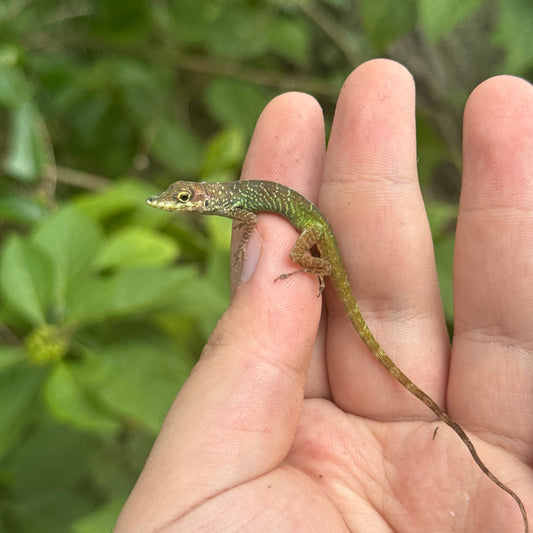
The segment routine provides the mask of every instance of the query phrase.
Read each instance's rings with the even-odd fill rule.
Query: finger
[[[530,462],[533,454],[533,333],[531,318],[533,311],[533,285],[531,281],[533,260],[533,87],[523,80],[503,76],[488,80],[477,88],[468,100],[464,116],[464,165],[455,254],[455,324],[449,394],[450,409],[466,426],[480,431],[488,438],[505,443],[524,455],[528,449]]]
[[[316,204],[321,181],[325,149],[325,132],[322,112],[317,103],[312,97],[299,93],[287,93],[275,99],[265,108],[258,123],[243,166],[242,179],[261,179],[278,182],[295,189]],[[277,216],[264,214],[259,216],[258,229],[253,235],[248,245],[247,261],[243,264],[245,280],[253,269],[258,249],[265,244],[266,230],[275,232],[269,238],[274,245],[267,253],[272,256],[279,258],[280,262],[274,265],[274,270],[267,275],[269,280],[277,278],[281,274],[293,271],[299,267],[289,260],[289,253],[298,238],[298,232],[286,221]],[[329,397],[329,385],[325,360],[324,340],[326,323],[322,322],[314,345],[305,386],[305,397]],[[290,277],[282,282],[286,289],[292,291],[310,291],[313,295],[312,306],[316,308],[321,302],[317,297],[318,281],[315,275],[299,275]],[[300,305],[294,313],[306,313],[306,306],[300,301]],[[238,235],[232,240],[235,247],[239,240]]]
[[[412,76],[401,66],[388,60],[376,60],[364,64],[353,72],[341,91],[326,156],[324,184],[321,190],[320,205],[336,233],[352,287],[368,325],[386,352],[407,375],[439,403],[443,403],[449,348],[437,280],[431,237],[416,171],[415,98]],[[380,419],[392,419],[416,416],[434,418],[432,414],[393,379],[355,335],[336,294],[327,300],[330,315],[328,330],[328,363],[332,392],[338,404],[348,411]]]
[[[297,276],[285,283],[273,283],[288,260],[279,248],[290,250],[287,227],[276,219],[271,223],[261,222],[258,230],[261,240],[255,272],[236,292],[230,307],[217,326],[191,375],[179,393],[167,416],[145,467],[123,511],[116,528],[117,532],[155,531],[177,519],[199,504],[227,489],[271,470],[283,460],[289,449],[295,432],[303,398],[305,376],[320,314],[320,303],[316,296],[316,281],[307,276]],[[273,177],[272,161],[276,161],[281,174],[283,163],[297,178],[310,172],[310,161],[314,161],[315,129],[321,130],[320,109],[316,103],[303,95],[290,95],[275,100],[260,118],[252,144],[252,159],[247,162],[246,174],[261,177]],[[283,108],[285,124],[284,141],[263,160],[256,153],[258,140],[274,139],[280,130],[279,113]],[[299,160],[292,153],[292,167],[287,164],[291,159],[288,154],[297,144],[301,150]],[[290,110],[301,118],[295,124]]]
[[[247,153],[242,172],[242,179],[262,179],[282,183],[297,190],[313,202],[318,198],[325,148],[325,137],[323,116],[318,101],[306,94],[293,92],[283,94],[272,100],[262,113],[257,124]]]
[[[318,193],[325,148],[325,138],[322,112],[315,99],[306,94],[293,92],[281,95],[273,100],[263,111],[256,126],[243,166],[241,179],[258,179],[282,183],[297,190],[312,201],[316,200]],[[271,238],[285,243],[290,248],[282,250],[278,248],[275,255],[285,260],[282,272],[277,272],[274,279],[284,272],[294,269],[294,265],[287,260],[288,254],[298,235],[295,229],[286,221],[275,215],[263,214],[259,216],[258,230],[253,235],[247,251],[247,260],[243,265],[244,273],[240,273],[240,280],[248,279],[255,268],[259,249],[257,239],[261,234],[262,227],[277,228],[280,234]],[[235,248],[239,242],[238,233],[234,237],[232,244]],[[238,280],[235,276],[232,282],[235,287]],[[309,282],[308,276],[298,276],[293,278],[306,278]]]

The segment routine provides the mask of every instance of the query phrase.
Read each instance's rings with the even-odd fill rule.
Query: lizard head
[[[170,185],[167,190],[160,194],[147,199],[147,205],[168,211],[190,211],[208,214],[213,211],[212,196],[207,189],[204,183],[194,182],[178,181]]]

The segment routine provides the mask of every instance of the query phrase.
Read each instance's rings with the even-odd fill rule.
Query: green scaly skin
[[[211,215],[217,215],[236,220],[245,228],[235,256],[234,267],[238,266],[245,257],[245,247],[257,221],[256,214],[260,212],[274,213],[285,218],[301,233],[290,254],[290,259],[301,266],[301,270],[281,275],[280,280],[299,272],[307,272],[317,275],[320,283],[319,296],[324,288],[324,277],[328,276],[342,302],[355,330],[371,352],[395,379],[433,411],[436,416],[455,431],[467,447],[472,457],[484,474],[516,501],[523,517],[525,533],[529,532],[527,514],[524,506],[518,495],[501,481],[486,467],[466,433],[434,400],[410,380],[384,352],[369,329],[360,311],[349,282],[336,239],[328,222],[317,207],[299,193],[279,183],[261,180],[231,182],[191,182],[179,181],[170,185],[166,191],[147,200],[148,205],[168,211],[187,211]],[[319,250],[320,258],[308,254],[314,246]]]

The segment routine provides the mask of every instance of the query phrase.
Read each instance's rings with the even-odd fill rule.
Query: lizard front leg
[[[300,265],[302,269],[280,275],[277,279],[285,279],[294,274],[303,272],[315,274],[318,278],[319,282],[319,291],[317,296],[320,296],[325,287],[324,277],[330,275],[332,268],[330,262],[320,257],[315,257],[310,254],[312,248],[320,242],[313,228],[304,229],[295,243],[289,255],[292,261]]]
[[[231,269],[234,271],[238,271],[246,257],[246,245],[254,229],[257,222],[257,216],[253,212],[238,208],[231,210],[231,213],[224,216],[227,216],[238,222],[236,225],[237,228],[244,228],[231,265]]]

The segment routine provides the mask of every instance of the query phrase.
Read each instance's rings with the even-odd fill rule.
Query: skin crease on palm
[[[246,259],[230,305],[169,412],[146,465],[117,522],[114,533],[205,531],[511,533],[524,531],[517,504],[483,475],[456,434],[406,391],[377,363],[357,336],[332,288],[326,285],[324,306],[316,294],[316,277],[304,273],[274,284],[278,275],[295,269],[287,256],[298,234],[289,223],[274,215],[262,214],[248,245]],[[358,67],[345,82],[339,97],[327,151],[322,113],[316,101],[306,94],[288,93],[275,98],[259,117],[242,172],[242,179],[262,178],[289,185],[317,204],[333,226],[363,316],[383,348],[406,374],[437,401],[468,433],[487,466],[522,498],[531,521],[533,506],[533,245],[533,87],[523,80],[505,76],[489,79],[474,90],[465,107],[463,137],[463,174],[454,263],[455,322],[453,343],[450,349],[439,294],[431,238],[416,173],[415,90],[411,76],[402,66],[387,60],[373,60]]]

